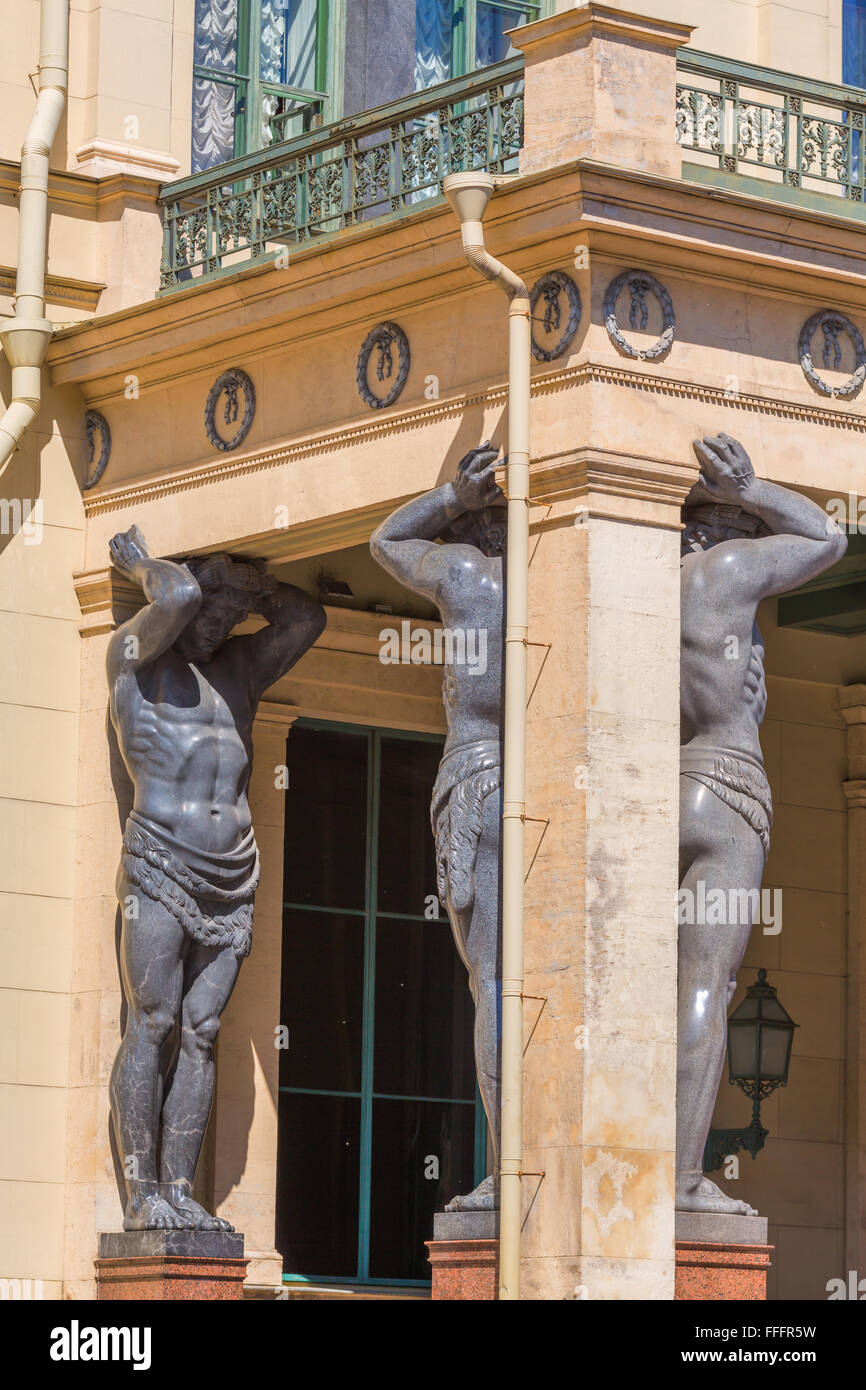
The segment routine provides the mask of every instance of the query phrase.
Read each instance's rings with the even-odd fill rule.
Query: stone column
[[[676,51],[689,40],[694,26],[641,16],[591,1],[512,31],[512,43],[525,54],[525,106],[524,143],[520,153],[520,174],[529,174],[582,158],[672,177],[680,176],[682,156],[675,139],[676,81]]]
[[[530,641],[551,645],[530,649],[527,814],[550,824],[528,824],[525,993],[545,1000],[525,1060],[523,1298],[536,1299],[673,1298],[676,1041],[676,932],[674,908],[678,876],[679,666],[679,510],[693,470],[587,449],[546,462],[535,478],[530,596]],[[542,1002],[527,996],[524,1027],[528,1038]]]
[[[221,1024],[218,1047],[214,1126],[214,1208],[245,1235],[245,1255],[250,1262],[246,1281],[252,1285],[282,1287],[282,1257],[274,1246],[275,1224],[279,1056],[275,1037],[280,1018],[285,780],[277,774],[286,762],[286,739],[297,712],[286,706],[262,702],[253,726],[254,754],[249,800],[261,862],[261,879],[256,895],[252,951],[242,968]]]
[[[847,958],[846,1062],[845,1131],[846,1140],[845,1223],[845,1271],[858,1271],[858,1278],[866,1278],[866,685],[858,684],[842,688],[839,693],[840,710],[847,726],[847,748],[849,779],[842,785],[848,804]]]

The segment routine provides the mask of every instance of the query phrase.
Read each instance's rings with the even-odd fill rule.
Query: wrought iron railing
[[[518,56],[460,79],[456,79],[243,158],[224,163],[206,172],[162,186],[160,197],[165,232],[161,282],[164,291],[235,269],[297,244],[342,230],[356,223],[395,216],[418,208],[441,194],[442,180],[448,173],[476,167],[502,173],[521,148],[523,125],[523,58]]]
[[[815,81],[682,48],[679,53],[676,110],[676,137],[683,150],[697,156],[690,170],[696,172],[700,165],[720,171],[723,176],[748,176],[779,185],[801,202],[814,194],[833,196],[845,204],[839,211],[864,213],[866,91],[853,87]]]

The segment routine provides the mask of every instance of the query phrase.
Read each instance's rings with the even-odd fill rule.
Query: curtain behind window
[[[234,85],[196,76],[193,83],[192,148],[192,172],[199,172],[234,157],[234,119],[236,95]],[[236,72],[237,61],[238,0],[195,0],[194,63],[209,69],[229,73]]]
[[[452,37],[452,0],[416,0],[415,59],[414,88],[418,91],[447,80],[451,75]]]
[[[866,0],[843,0],[842,79],[844,83],[866,88]]]

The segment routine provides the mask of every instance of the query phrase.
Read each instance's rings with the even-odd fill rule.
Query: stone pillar
[[[189,169],[189,135],[192,112],[193,6],[169,0],[128,0],[123,4],[95,4],[74,8],[70,28],[70,66],[66,132],[69,168],[98,177],[123,171],[137,173],[152,170],[152,178],[167,180]]]
[[[551,648],[530,648],[528,723],[527,814],[550,824],[528,824],[525,975],[526,997],[525,1028],[529,1041],[525,1060],[523,1297],[529,1299],[672,1299],[674,1291],[674,1184],[676,1053],[676,931],[674,907],[678,880],[679,668],[679,540],[681,503],[694,473],[690,468],[586,449],[546,462],[535,474],[534,548],[530,570],[530,640]]]
[[[282,1257],[274,1247],[275,1225],[279,1060],[275,1031],[280,1022],[284,812],[285,784],[277,770],[285,765],[287,736],[297,713],[289,707],[261,702],[253,727],[254,752],[249,801],[261,862],[261,877],[256,896],[252,951],[242,968],[221,1024],[218,1046],[214,1145],[214,1208],[245,1235],[249,1285],[282,1287]]]
[[[680,176],[682,156],[675,139],[676,79],[676,51],[689,40],[694,27],[638,15],[592,0],[512,31],[512,44],[525,53],[525,102],[524,143],[520,153],[520,174],[529,174],[582,158],[672,177]]]
[[[846,1073],[845,1120],[846,1151],[845,1212],[845,1271],[858,1271],[858,1278],[866,1278],[866,685],[859,684],[842,688],[839,693],[840,710],[847,726],[847,748],[849,779],[843,785],[848,807],[848,825]]]

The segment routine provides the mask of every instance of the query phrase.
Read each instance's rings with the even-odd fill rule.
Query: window
[[[842,81],[847,84],[866,88],[866,0],[843,0],[842,63]]]
[[[288,1048],[280,1052],[277,1241],[289,1279],[424,1283],[430,1279],[425,1240],[432,1238],[432,1213],[458,1192],[469,1191],[486,1173],[486,1130],[473,1070],[473,1012],[465,970],[456,951],[446,913],[434,917],[436,874],[428,805],[441,753],[441,738],[298,720],[288,740],[289,789],[286,795],[282,993],[280,1021],[289,1029]]]
[[[505,35],[506,31],[541,17],[545,9],[543,0],[533,3],[522,3],[518,0],[416,0],[415,55],[415,89],[419,90],[500,61],[515,52]]]
[[[192,166],[193,173],[302,133],[321,118],[326,70],[328,13],[327,0],[196,0],[193,66]]]

